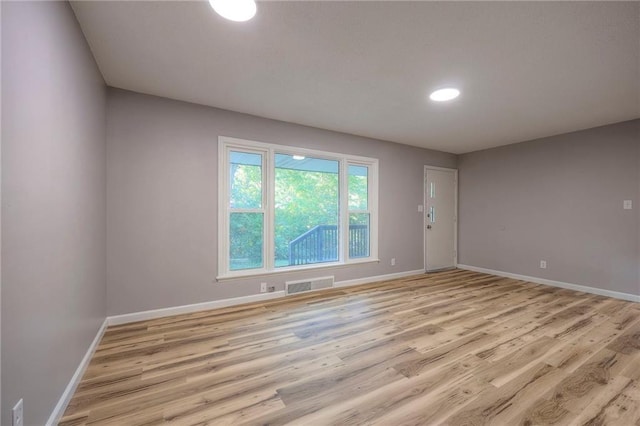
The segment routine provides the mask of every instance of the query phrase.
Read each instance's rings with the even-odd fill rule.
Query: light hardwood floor
[[[456,270],[367,285],[306,294],[265,302],[111,327],[107,330],[60,424],[65,425],[146,425],[164,423],[182,425],[297,424],[303,425],[346,424],[410,425],[519,425],[559,424],[592,425],[640,425],[640,304],[461,270]]]

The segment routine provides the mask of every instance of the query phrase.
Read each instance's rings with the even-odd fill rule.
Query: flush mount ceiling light
[[[209,0],[211,7],[221,16],[229,20],[237,22],[243,22],[252,18],[256,13],[257,8],[254,0]]]
[[[456,98],[460,95],[460,91],[458,89],[451,87],[439,89],[435,91],[430,94],[430,99],[437,102],[440,102],[452,100]]]

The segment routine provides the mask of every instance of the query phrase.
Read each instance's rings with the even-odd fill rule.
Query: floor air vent
[[[315,278],[310,280],[290,281],[285,283],[286,293],[287,295],[305,292],[333,287],[334,283],[334,276],[329,277]]]

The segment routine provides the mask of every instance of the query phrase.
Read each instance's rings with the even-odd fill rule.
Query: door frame
[[[427,174],[428,170],[454,172],[454,267],[457,267],[458,261],[458,191],[458,168],[449,168],[424,165],[423,186],[423,218],[422,222],[423,240],[423,268],[427,273],[427,240],[426,225],[427,203]]]

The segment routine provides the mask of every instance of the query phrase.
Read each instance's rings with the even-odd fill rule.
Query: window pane
[[[353,214],[353,213],[349,215],[349,258],[356,258],[369,257],[370,247],[370,235],[369,231],[370,215],[367,213],[361,213]]]
[[[230,208],[260,209],[262,204],[262,155],[251,153],[230,151]]]
[[[368,210],[368,167],[362,166],[349,165],[348,168],[349,175],[348,176],[348,187],[349,210]]]
[[[339,206],[339,161],[282,154],[275,154],[275,204],[274,208],[275,220],[275,267],[337,261],[339,258],[338,240]]]
[[[229,237],[230,241],[229,248],[230,262],[229,266],[230,270],[237,270],[263,268],[263,234],[264,222],[262,213],[230,213],[230,222]]]

